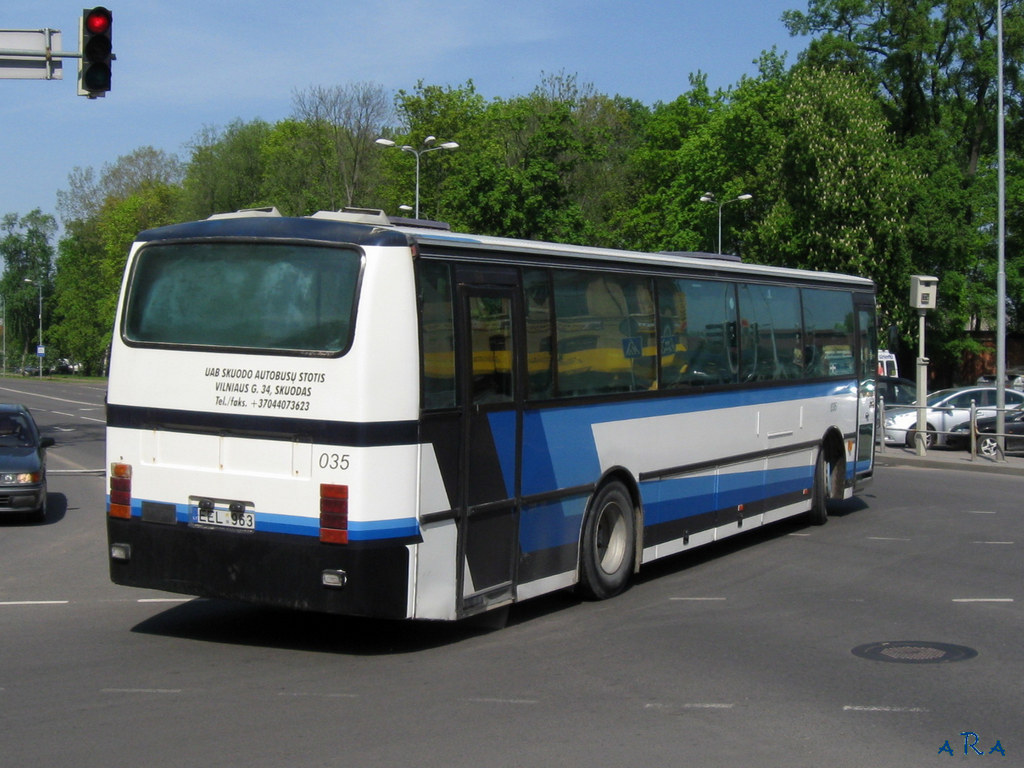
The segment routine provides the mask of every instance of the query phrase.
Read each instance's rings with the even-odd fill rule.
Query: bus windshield
[[[349,248],[291,243],[215,242],[152,243],[140,249],[126,302],[122,332],[127,343],[280,351],[340,355],[349,347],[361,266],[360,254]]]

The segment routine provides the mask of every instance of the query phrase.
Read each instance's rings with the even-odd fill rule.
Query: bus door
[[[457,271],[459,320],[462,419],[460,447],[459,516],[459,610],[462,615],[472,614],[490,605],[509,602],[514,597],[515,569],[518,558],[518,502],[521,464],[522,400],[518,356],[521,315],[517,271],[499,268],[466,266]]]
[[[859,390],[856,472],[853,477],[870,475],[873,461],[876,424],[877,419],[875,389],[872,385],[877,373],[877,334],[874,298],[855,294],[854,302],[857,318],[858,342],[858,364],[856,368]]]

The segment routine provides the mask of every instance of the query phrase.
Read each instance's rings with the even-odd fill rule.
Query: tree
[[[310,173],[324,198],[322,208],[333,210],[361,203],[373,196],[379,159],[373,144],[374,140],[382,135],[392,111],[387,95],[382,86],[371,83],[355,83],[330,87],[319,86],[295,93],[293,99],[295,118],[307,126],[308,132],[297,132],[299,151],[310,158]]]
[[[36,344],[40,325],[46,326],[46,316],[49,310],[48,295],[53,291],[51,286],[53,251],[50,239],[56,234],[56,222],[53,216],[36,209],[20,218],[15,214],[6,214],[0,223],[3,234],[0,244],[0,255],[4,262],[3,276],[0,280],[0,294],[3,298],[5,322],[4,332],[8,354],[17,348],[21,348],[23,359]],[[40,294],[42,298],[42,318],[40,318]]]
[[[456,223],[461,212],[451,204],[455,199],[446,198],[445,189],[449,187],[458,198],[457,182],[452,182],[452,174],[464,169],[471,158],[487,151],[478,135],[487,109],[485,101],[470,80],[461,86],[429,86],[419,81],[412,93],[400,89],[394,99],[399,126],[392,132],[385,132],[385,138],[392,138],[398,143],[420,148],[428,136],[434,136],[443,141],[457,141],[462,147],[454,152],[441,151],[433,152],[421,163],[420,186],[420,202],[421,216]],[[415,160],[404,152],[386,151],[381,156],[384,178],[380,193],[388,211],[395,212],[402,205],[413,205]]]
[[[54,304],[53,323],[50,328],[51,343],[58,351],[59,355],[81,363],[83,374],[94,375],[103,372],[113,319],[102,309],[108,305],[110,287],[101,277],[103,251],[95,219],[72,220],[59,244],[54,285]]]
[[[68,178],[69,189],[57,191],[58,210],[64,223],[76,220],[83,221],[94,218],[109,199],[123,199],[147,184],[180,185],[184,175],[184,167],[177,157],[149,146],[144,146],[118,158],[115,162],[104,165],[98,176],[92,168],[74,168]]]
[[[876,280],[880,304],[883,314],[907,325],[906,286],[910,267],[907,224],[908,206],[917,189],[915,170],[888,130],[888,125],[869,84],[859,76],[804,65],[791,71],[784,99],[777,105],[775,145],[759,166],[759,195],[768,202],[759,225],[750,232],[747,253],[754,261],[861,275]]]
[[[228,212],[248,207],[263,206],[264,154],[261,150],[271,129],[270,125],[260,119],[247,122],[236,120],[222,130],[207,126],[195,136],[190,146],[191,154],[184,177],[182,195],[178,215],[182,219],[201,219],[217,212]]]

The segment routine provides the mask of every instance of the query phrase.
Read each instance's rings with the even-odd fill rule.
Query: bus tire
[[[828,519],[828,492],[830,473],[830,469],[825,457],[825,451],[822,447],[818,452],[815,464],[811,494],[811,507],[807,516],[808,521],[813,525],[824,525]]]
[[[600,489],[587,512],[582,533],[580,559],[580,590],[588,598],[598,600],[609,598],[621,593],[627,586],[634,567],[636,539],[634,508],[630,494],[620,482],[611,482]]]

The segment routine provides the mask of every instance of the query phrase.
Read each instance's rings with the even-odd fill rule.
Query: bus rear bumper
[[[249,533],[201,529],[178,523],[170,527],[138,520],[107,519],[111,579],[114,583],[204,597],[237,600],[266,605],[344,615],[405,619],[408,613],[409,549],[404,545],[330,545],[311,537],[257,532]]]

